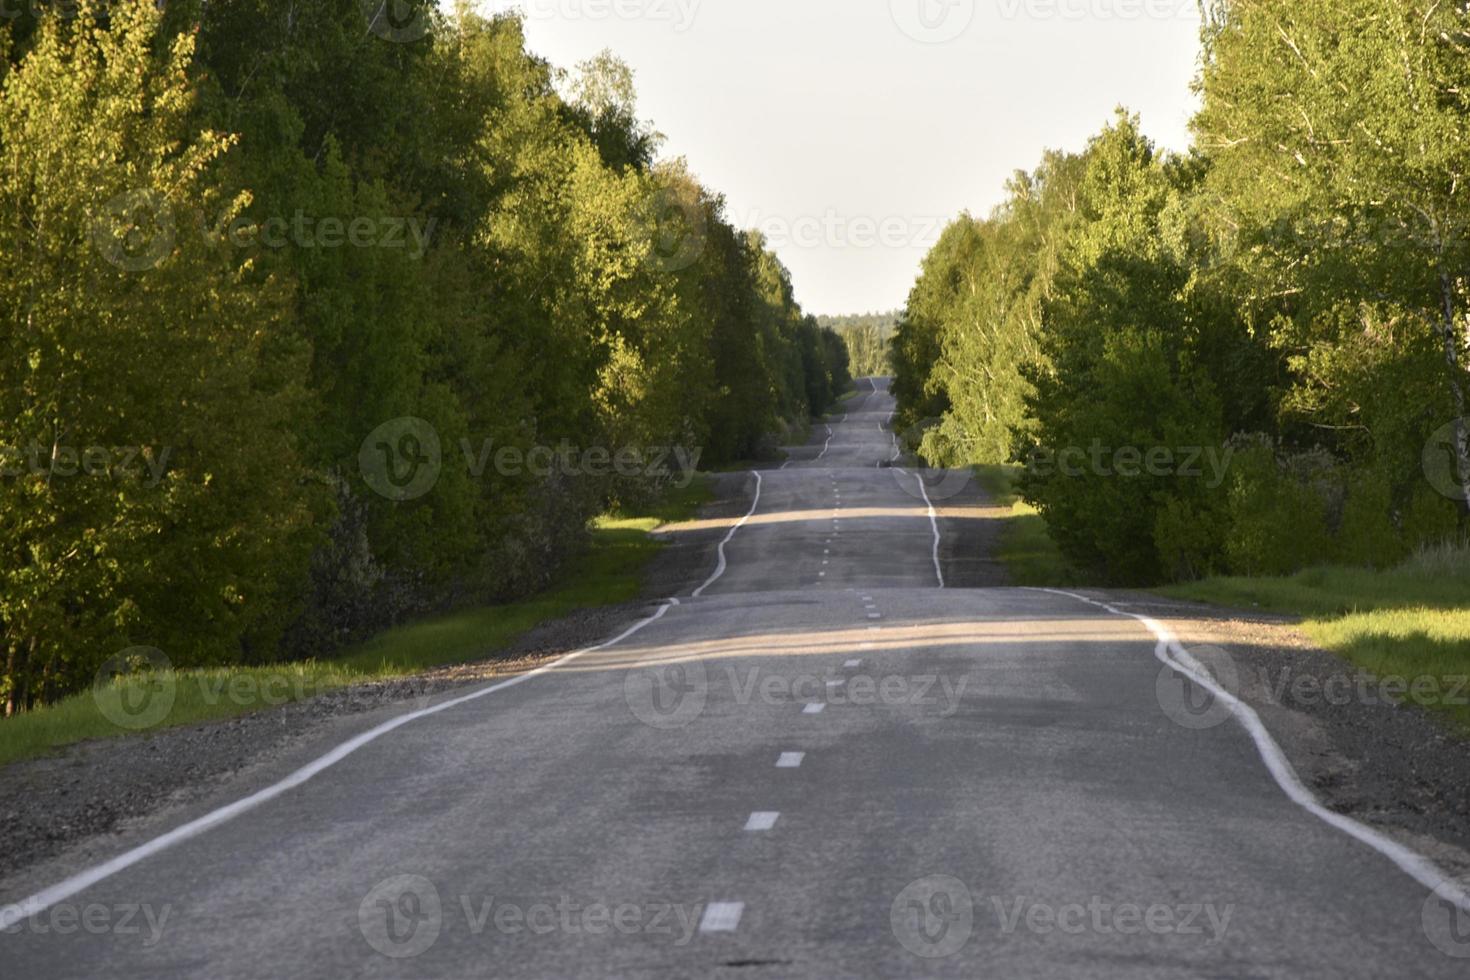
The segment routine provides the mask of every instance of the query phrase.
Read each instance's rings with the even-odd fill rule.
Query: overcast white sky
[[[486,10],[517,6],[526,12],[530,48],[566,69],[608,47],[636,70],[641,113],[668,137],[663,154],[688,157],[692,170],[709,186],[726,195],[736,224],[765,229],[792,273],[798,299],[810,313],[838,313],[893,309],[903,305],[921,259],[945,222],[963,210],[985,214],[1002,198],[1004,180],[1017,168],[1032,168],[1045,148],[1080,148],[1121,103],[1141,113],[1146,132],[1166,147],[1185,149],[1198,47],[1197,0],[485,0]]]

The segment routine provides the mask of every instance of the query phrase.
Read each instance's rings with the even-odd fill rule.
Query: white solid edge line
[[[1322,821],[1378,852],[1438,896],[1470,912],[1470,895],[1459,883],[1426,857],[1358,821],[1324,807],[1305,785],[1254,709],[1218,685],[1212,674],[1191,655],[1164,624],[1149,617],[1120,610],[1106,603],[1063,590],[1041,588],[1032,590],[1070,598],[1140,622],[1148,628],[1158,640],[1154,654],[1160,661],[1206,689],[1227,706],[1253,740],[1264,764],[1278,785],[1290,800]]]
[[[928,510],[928,514],[933,532],[933,544],[932,557],[939,588],[944,590],[945,582],[939,556],[941,541],[939,526],[937,520],[937,513],[929,496],[921,474],[914,470],[915,477],[918,482]]]
[[[699,598],[705,590],[723,575],[727,567],[727,560],[725,554],[725,548],[737,531],[747,523],[756,512],[760,501],[762,485],[762,477],[758,471],[751,471],[756,481],[756,487],[754,497],[750,509],[744,517],[732,527],[726,536],[719,544],[717,554],[717,568],[707,581],[692,593],[693,598]]]
[[[826,425],[828,437],[822,451],[816,459],[819,462],[824,458],[830,448],[833,437],[833,431],[830,425]]]
[[[679,602],[675,598],[663,603],[654,614],[634,624],[616,637],[601,644],[573,652],[550,663],[475,692],[395,718],[349,740],[274,784],[189,822],[105,862],[79,873],[16,903],[0,906],[0,931],[32,917],[129,867],[242,815],[302,784],[371,742],[406,724],[476,700],[548,672],[579,657],[614,646],[659,619]]]

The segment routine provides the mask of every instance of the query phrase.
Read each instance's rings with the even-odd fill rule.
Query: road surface
[[[93,883],[70,881],[0,937],[0,974],[9,977],[618,977],[1118,977],[1467,977],[1470,966],[1428,938],[1429,890],[1395,860],[1289,798],[1241,724],[1195,725],[1171,707],[1155,634],[1143,623],[1065,595],[1016,589],[941,589],[935,535],[945,532],[914,472],[883,467],[894,456],[890,395],[878,381],[789,465],[750,477],[760,496],[745,522],[728,521],[720,574],[616,643],[510,685],[408,720],[289,786],[151,845]]]

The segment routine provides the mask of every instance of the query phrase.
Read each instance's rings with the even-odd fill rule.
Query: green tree
[[[193,37],[162,37],[152,3],[112,3],[84,5],[76,19],[46,18],[29,53],[0,88],[0,252],[9,260],[1,287],[0,442],[8,455],[0,520],[0,621],[4,628],[6,711],[72,690],[121,647],[155,645],[183,666],[261,656],[300,601],[312,513],[295,433],[301,417],[301,360],[271,342],[283,318],[282,292],[271,281],[257,281],[232,249],[197,232],[198,215],[233,215],[249,201],[221,180],[220,159],[233,141],[194,124]]]

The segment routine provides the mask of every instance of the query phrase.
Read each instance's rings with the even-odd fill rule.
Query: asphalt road
[[[757,506],[725,544],[723,573],[615,645],[393,729],[285,791],[67,896],[0,935],[0,977],[912,977],[1448,977],[1470,976],[1453,932],[1438,934],[1430,891],[1392,859],[1288,798],[1242,725],[1195,726],[1174,704],[1146,625],[1064,595],[1013,589],[941,590],[930,507],[913,471],[891,469],[890,398],[879,384],[787,467],[760,473]]]

